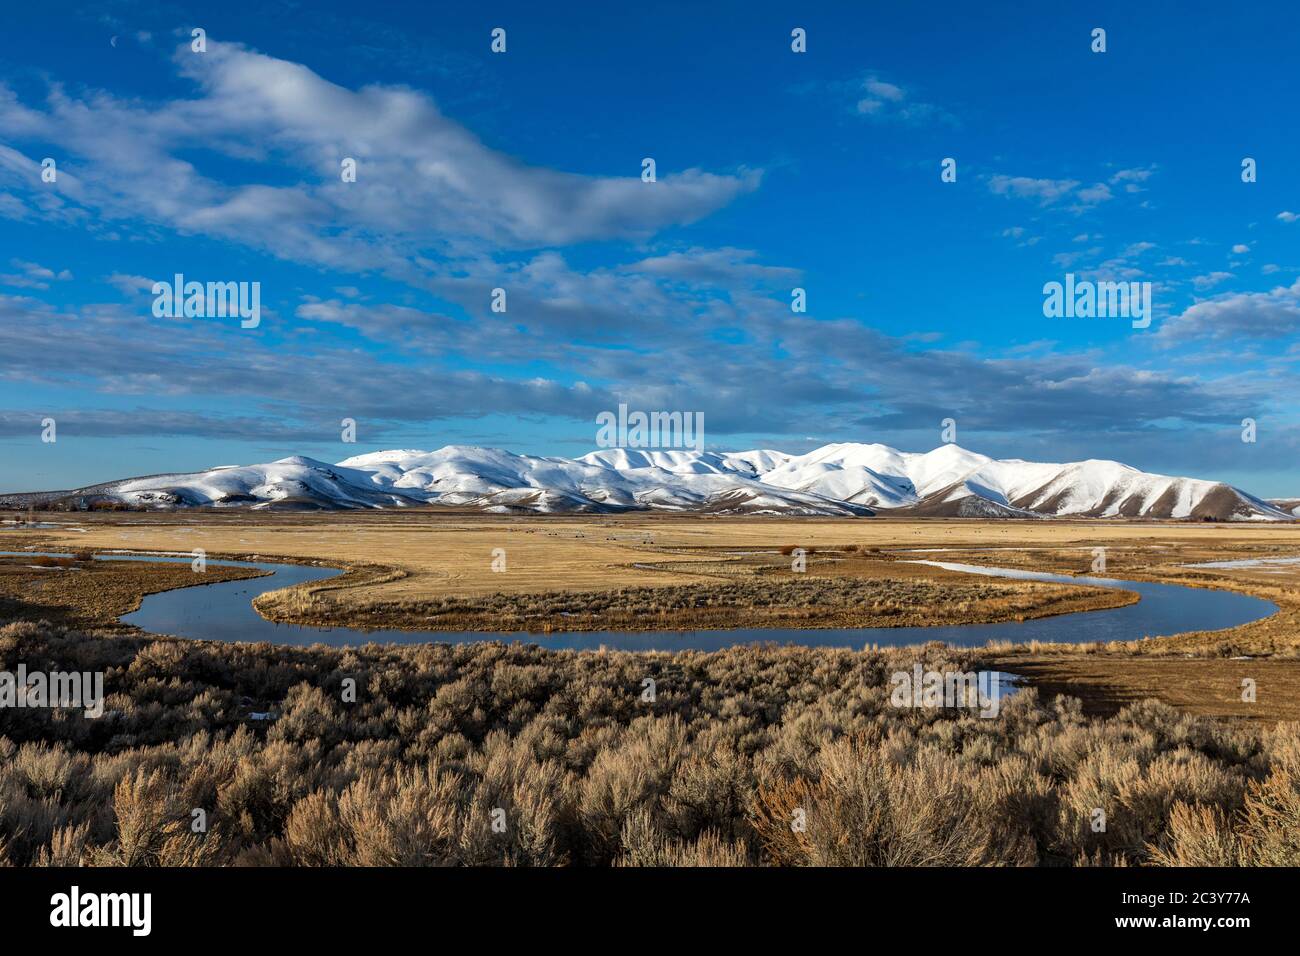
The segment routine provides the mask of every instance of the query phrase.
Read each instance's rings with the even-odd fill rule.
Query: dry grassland
[[[9,536],[60,548],[188,550],[202,546],[209,554],[318,561],[354,568],[345,579],[309,590],[268,595],[261,606],[265,613],[336,623],[350,620],[423,627],[481,627],[517,595],[548,612],[609,601],[609,591],[661,597],[764,585],[766,579],[793,578],[780,548],[811,548],[805,582],[821,578],[850,597],[888,584],[910,597],[881,621],[851,599],[827,604],[822,615],[762,617],[753,600],[719,608],[686,608],[666,622],[657,617],[644,626],[708,626],[711,612],[718,623],[820,626],[849,620],[860,625],[1002,619],[1060,611],[1062,600],[1115,600],[1116,594],[1031,584],[1007,605],[1006,581],[975,582],[968,576],[905,562],[925,558],[1085,575],[1091,573],[1095,548],[1106,547],[1106,576],[1239,590],[1275,601],[1281,610],[1270,618],[1224,632],[1195,633],[1123,645],[996,646],[988,659],[1001,668],[1028,675],[1045,693],[1068,692],[1099,712],[1113,712],[1123,702],[1153,696],[1197,714],[1292,720],[1300,685],[1300,565],[1225,570],[1185,569],[1187,563],[1300,554],[1300,526],[1089,521],[843,520],[679,517],[539,518],[450,515],[422,512],[329,515],[198,514],[70,516],[70,528]],[[1271,693],[1253,706],[1241,702],[1237,670],[1261,665],[1232,657],[1267,658]],[[626,602],[588,624],[636,628],[642,606]],[[955,618],[952,596],[962,588],[984,589]],[[505,549],[507,572],[491,571],[495,548]],[[912,553],[910,549],[945,549],[938,553]]]

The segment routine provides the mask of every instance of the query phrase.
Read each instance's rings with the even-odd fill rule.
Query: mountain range
[[[492,513],[615,513],[641,510],[714,514],[770,514],[815,516],[1062,517],[1215,520],[1297,520],[1300,501],[1266,501],[1225,483],[1146,473],[1114,461],[1091,460],[1061,464],[990,458],[948,443],[926,453],[906,453],[881,444],[836,443],[799,456],[768,450],[733,452],[606,449],[574,459],[525,455],[477,446],[450,445],[434,451],[392,450],[360,455],[332,464],[298,455],[259,465],[217,467],[197,473],[156,475],[113,481],[68,491],[0,494],[0,507],[87,508],[110,507],[180,508],[203,507],[295,510],[446,506]]]

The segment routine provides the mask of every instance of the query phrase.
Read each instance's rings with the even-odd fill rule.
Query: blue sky
[[[1300,17],[1292,4],[1016,4],[773,4],[439,4],[139,3],[12,8],[0,46],[0,491],[69,486],[117,477],[307,454],[331,461],[378,448],[469,443],[572,456],[594,447],[596,414],[625,402],[636,408],[703,411],[709,447],[805,451],[830,441],[878,441],[915,451],[938,445],[942,418],[957,420],[959,444],[990,455],[1043,460],[1115,458],[1148,470],[1228,480],[1264,496],[1300,495],[1300,188],[1300,139],[1289,116],[1300,95],[1293,48]],[[1044,318],[1042,286],[1065,276],[1152,282],[1156,319],[1143,331],[1123,319]],[[194,280],[261,282],[262,325],[242,330],[237,320],[154,318],[150,285],[179,271]],[[791,288],[807,289],[808,313],[791,313]],[[358,159],[357,182],[340,182],[341,158]],[[342,418],[358,421],[356,445],[339,441]],[[44,417],[57,419],[59,442],[39,441]],[[807,53],[790,51],[792,28],[807,30]],[[1241,182],[1242,158],[1257,160],[1258,182]],[[957,159],[957,182],[940,182],[943,158]],[[642,158],[655,158],[658,182],[640,181]],[[492,28],[506,29],[506,53],[490,52]],[[1093,27],[1107,30],[1107,52],[1090,51]],[[1255,444],[1240,441],[1245,417],[1259,421]],[[488,308],[495,287],[508,292],[504,315]],[[194,26],[207,30],[207,52],[190,50]],[[57,182],[41,182],[43,158],[57,160]]]

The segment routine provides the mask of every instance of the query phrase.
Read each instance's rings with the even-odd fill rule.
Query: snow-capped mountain
[[[575,459],[521,455],[499,449],[450,445],[434,451],[395,450],[359,455],[334,464],[297,456],[262,465],[225,466],[198,473],[158,475],[106,483],[74,491],[0,496],[0,506],[50,503],[71,508],[119,504],[149,507],[352,508],[446,506],[496,513],[608,513],[645,510],[725,514],[864,516],[880,513],[922,516],[991,517],[1105,517],[1228,520],[1296,520],[1290,503],[1270,503],[1224,483],[1146,473],[1114,461],[1092,460],[1062,464],[993,459],[949,444],[924,453],[903,452],[880,444],[839,443],[798,456],[767,450],[714,452],[607,449]]]
[[[379,487],[369,472],[329,464],[301,456],[293,456],[270,463],[246,466],[222,466],[199,473],[161,475],[123,481],[100,487],[103,494],[110,494],[129,504],[171,507],[218,505],[261,505],[276,501],[286,506],[355,508],[414,505],[422,502]]]
[[[1224,483],[1145,473],[1119,462],[1098,460],[1069,463],[1039,463],[1013,459],[997,460],[948,444],[926,453],[902,453],[886,445],[832,444],[786,462],[761,477],[764,482],[863,504],[876,510],[887,509],[934,516],[1040,516],[1247,519],[1286,519],[1293,516],[1285,510]]]
[[[448,446],[433,452],[397,451],[356,456],[341,462],[339,467],[369,472],[377,486],[437,504],[472,506],[486,511],[603,512],[650,509],[723,513],[774,513],[820,515],[869,515],[868,509],[821,495],[769,486],[760,481],[761,474],[786,456],[762,451],[725,454],[670,451],[609,450],[574,459],[531,456],[472,446]]]

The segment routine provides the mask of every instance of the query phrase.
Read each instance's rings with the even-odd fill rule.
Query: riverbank
[[[120,623],[120,618],[139,609],[146,596],[176,589],[260,577],[268,572],[213,564],[200,573],[193,570],[190,564],[90,560],[87,553],[82,560],[11,557],[0,556],[0,624],[15,621],[47,621],[65,626],[113,631],[130,631],[135,629]]]
[[[1300,568],[1289,566],[1224,569],[1187,568],[1196,563],[1300,553],[1300,530],[1289,526],[1175,524],[1150,522],[792,521],[787,519],[621,518],[506,519],[487,516],[436,519],[414,514],[276,516],[272,515],[175,513],[151,515],[79,516],[58,528],[4,536],[5,542],[22,538],[64,548],[88,544],[106,548],[145,547],[176,551],[225,544],[227,553],[292,561],[294,552],[344,558],[355,566],[327,586],[349,604],[400,602],[421,595],[545,594],[593,591],[592,582],[655,582],[673,587],[724,580],[707,568],[731,567],[778,542],[801,542],[811,549],[810,569],[843,567],[834,552],[854,548],[865,577],[902,578],[944,573],[906,563],[918,559],[940,559],[1075,574],[1090,574],[1103,547],[1106,576],[1225,589],[1268,599],[1280,607],[1274,616],[1222,632],[1187,632],[1171,637],[1112,645],[994,645],[986,658],[989,666],[1026,675],[1046,693],[1073,693],[1098,713],[1112,713],[1125,702],[1154,695],[1191,713],[1269,721],[1292,718],[1282,692],[1300,685],[1290,666],[1271,669],[1267,683],[1279,692],[1263,694],[1250,708],[1224,688],[1228,673],[1178,663],[1189,658],[1226,661],[1236,656],[1288,663],[1300,647]],[[492,547],[505,547],[508,572],[491,572]],[[1133,666],[1138,659],[1169,662],[1168,674]],[[768,551],[761,561],[791,558]]]

